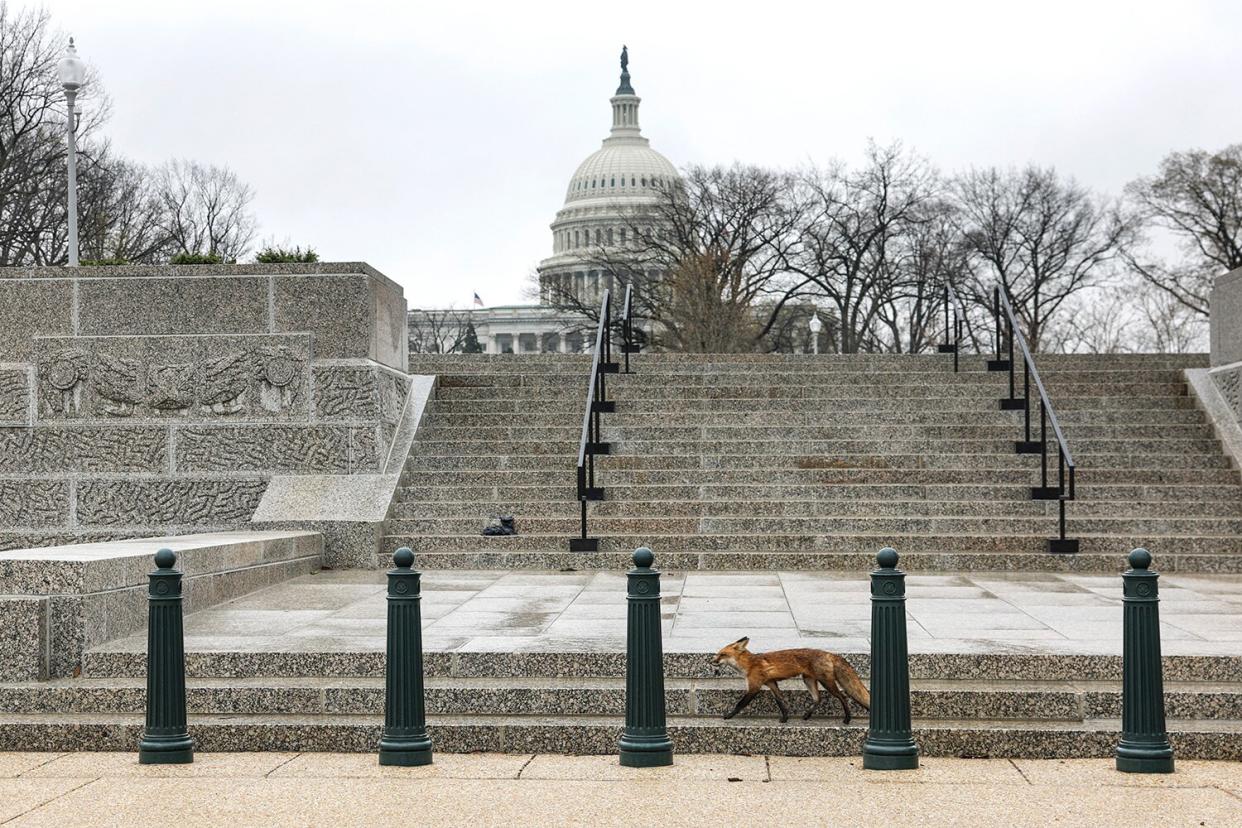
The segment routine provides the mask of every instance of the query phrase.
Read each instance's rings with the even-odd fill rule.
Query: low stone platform
[[[184,596],[188,610],[204,609],[264,587],[320,569],[323,553],[323,536],[313,532],[279,531],[236,531],[0,551],[0,679],[19,680],[69,676],[80,670],[84,649],[145,629],[148,576],[156,549],[169,548],[178,554],[178,567],[185,573]]]
[[[912,697],[916,734],[927,756],[1077,757],[1110,755],[1119,732],[1121,621],[1120,578],[1065,573],[908,575]],[[624,714],[624,574],[466,571],[425,573],[423,599],[429,723],[440,752],[499,750],[592,754],[613,752]],[[349,570],[305,576],[186,617],[191,731],[206,750],[373,750],[382,720],[386,604],[383,573]],[[742,691],[738,677],[716,672],[708,657],[725,643],[747,634],[754,650],[810,645],[843,653],[868,676],[869,595],[865,575],[797,572],[667,572],[663,575],[666,689],[670,729],[680,751],[832,755],[855,755],[866,727],[865,710],[844,727],[834,703],[824,705],[814,719],[780,724],[766,695],[731,722],[719,719]],[[1242,577],[1167,575],[1161,581],[1166,687],[1171,736],[1182,758],[1242,758]],[[145,688],[145,636],[134,635],[90,649],[78,679],[0,684],[0,749],[131,750],[141,728]],[[806,693],[789,681],[786,692],[795,711],[806,709]]]

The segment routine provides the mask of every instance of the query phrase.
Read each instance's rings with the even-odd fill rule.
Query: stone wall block
[[[259,479],[186,479],[174,478],[157,480],[84,480],[78,486],[76,520],[79,527],[110,526],[217,526],[241,524],[249,520],[266,487],[266,481]]]
[[[72,306],[73,284],[68,278],[32,280],[22,279],[0,279],[0,362],[33,362],[33,337],[41,335],[68,335],[73,332]]]
[[[168,471],[168,430],[159,426],[113,426],[75,425],[71,426],[41,426],[26,428],[0,428],[0,474],[158,472]]]
[[[31,681],[48,678],[45,662],[48,648],[46,616],[48,599],[40,597],[0,597],[0,681]]]
[[[79,283],[78,333],[83,336],[207,334],[248,334],[268,332],[267,278],[254,276],[207,276],[201,277],[124,279],[112,278],[83,279]]]
[[[0,479],[0,528],[38,528],[65,527],[69,525],[69,484],[68,480],[28,479]]]

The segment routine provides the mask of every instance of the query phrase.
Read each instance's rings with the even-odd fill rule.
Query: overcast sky
[[[643,2],[405,2],[53,0],[54,24],[76,36],[81,55],[99,71],[114,106],[107,132],[120,152],[152,164],[177,155],[230,166],[255,188],[261,238],[313,246],[325,260],[366,260],[404,286],[410,306],[469,305],[476,290],[489,306],[520,301],[536,263],[551,252],[550,225],[575,166],[606,137],[622,42],[628,44],[644,133],[674,164],[747,162],[780,166],[858,157],[867,139],[901,139],[949,172],[973,165],[1051,164],[1099,191],[1115,192],[1136,175],[1150,173],[1168,150],[1242,142],[1242,3],[1228,0],[977,2]]]

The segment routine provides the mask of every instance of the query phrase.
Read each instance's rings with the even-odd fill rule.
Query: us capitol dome
[[[598,304],[604,289],[613,287],[611,275],[598,267],[599,251],[626,244],[626,229],[658,200],[660,187],[679,177],[676,167],[664,156],[652,148],[638,125],[641,99],[634,90],[628,70],[628,50],[622,47],[620,83],[611,99],[612,126],[601,147],[580,163],[570,179],[563,204],[552,223],[553,254],[539,263],[540,305],[502,306],[471,310],[469,315],[485,353],[579,352],[591,347],[581,332],[585,319],[555,306],[555,297],[571,292],[583,304]],[[439,312],[412,310],[411,314],[411,349],[414,350],[415,315]]]
[[[554,285],[559,282],[563,290],[571,290],[582,302],[601,296],[603,287],[611,287],[609,276],[591,268],[587,252],[625,244],[626,226],[632,226],[635,215],[657,203],[660,188],[679,176],[671,161],[651,147],[647,138],[642,135],[639,123],[640,98],[632,87],[628,66],[628,51],[623,47],[621,59],[622,72],[619,86],[610,101],[612,109],[612,126],[600,149],[588,156],[578,167],[569,183],[564,204],[551,226],[553,233],[553,255],[540,263],[538,270],[543,302],[552,299]]]

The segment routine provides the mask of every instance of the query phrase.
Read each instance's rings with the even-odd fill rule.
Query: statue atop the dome
[[[621,74],[621,81],[616,93],[618,95],[634,95],[635,93],[630,83],[630,76],[628,72],[628,48],[623,45],[620,61],[622,71]]]

